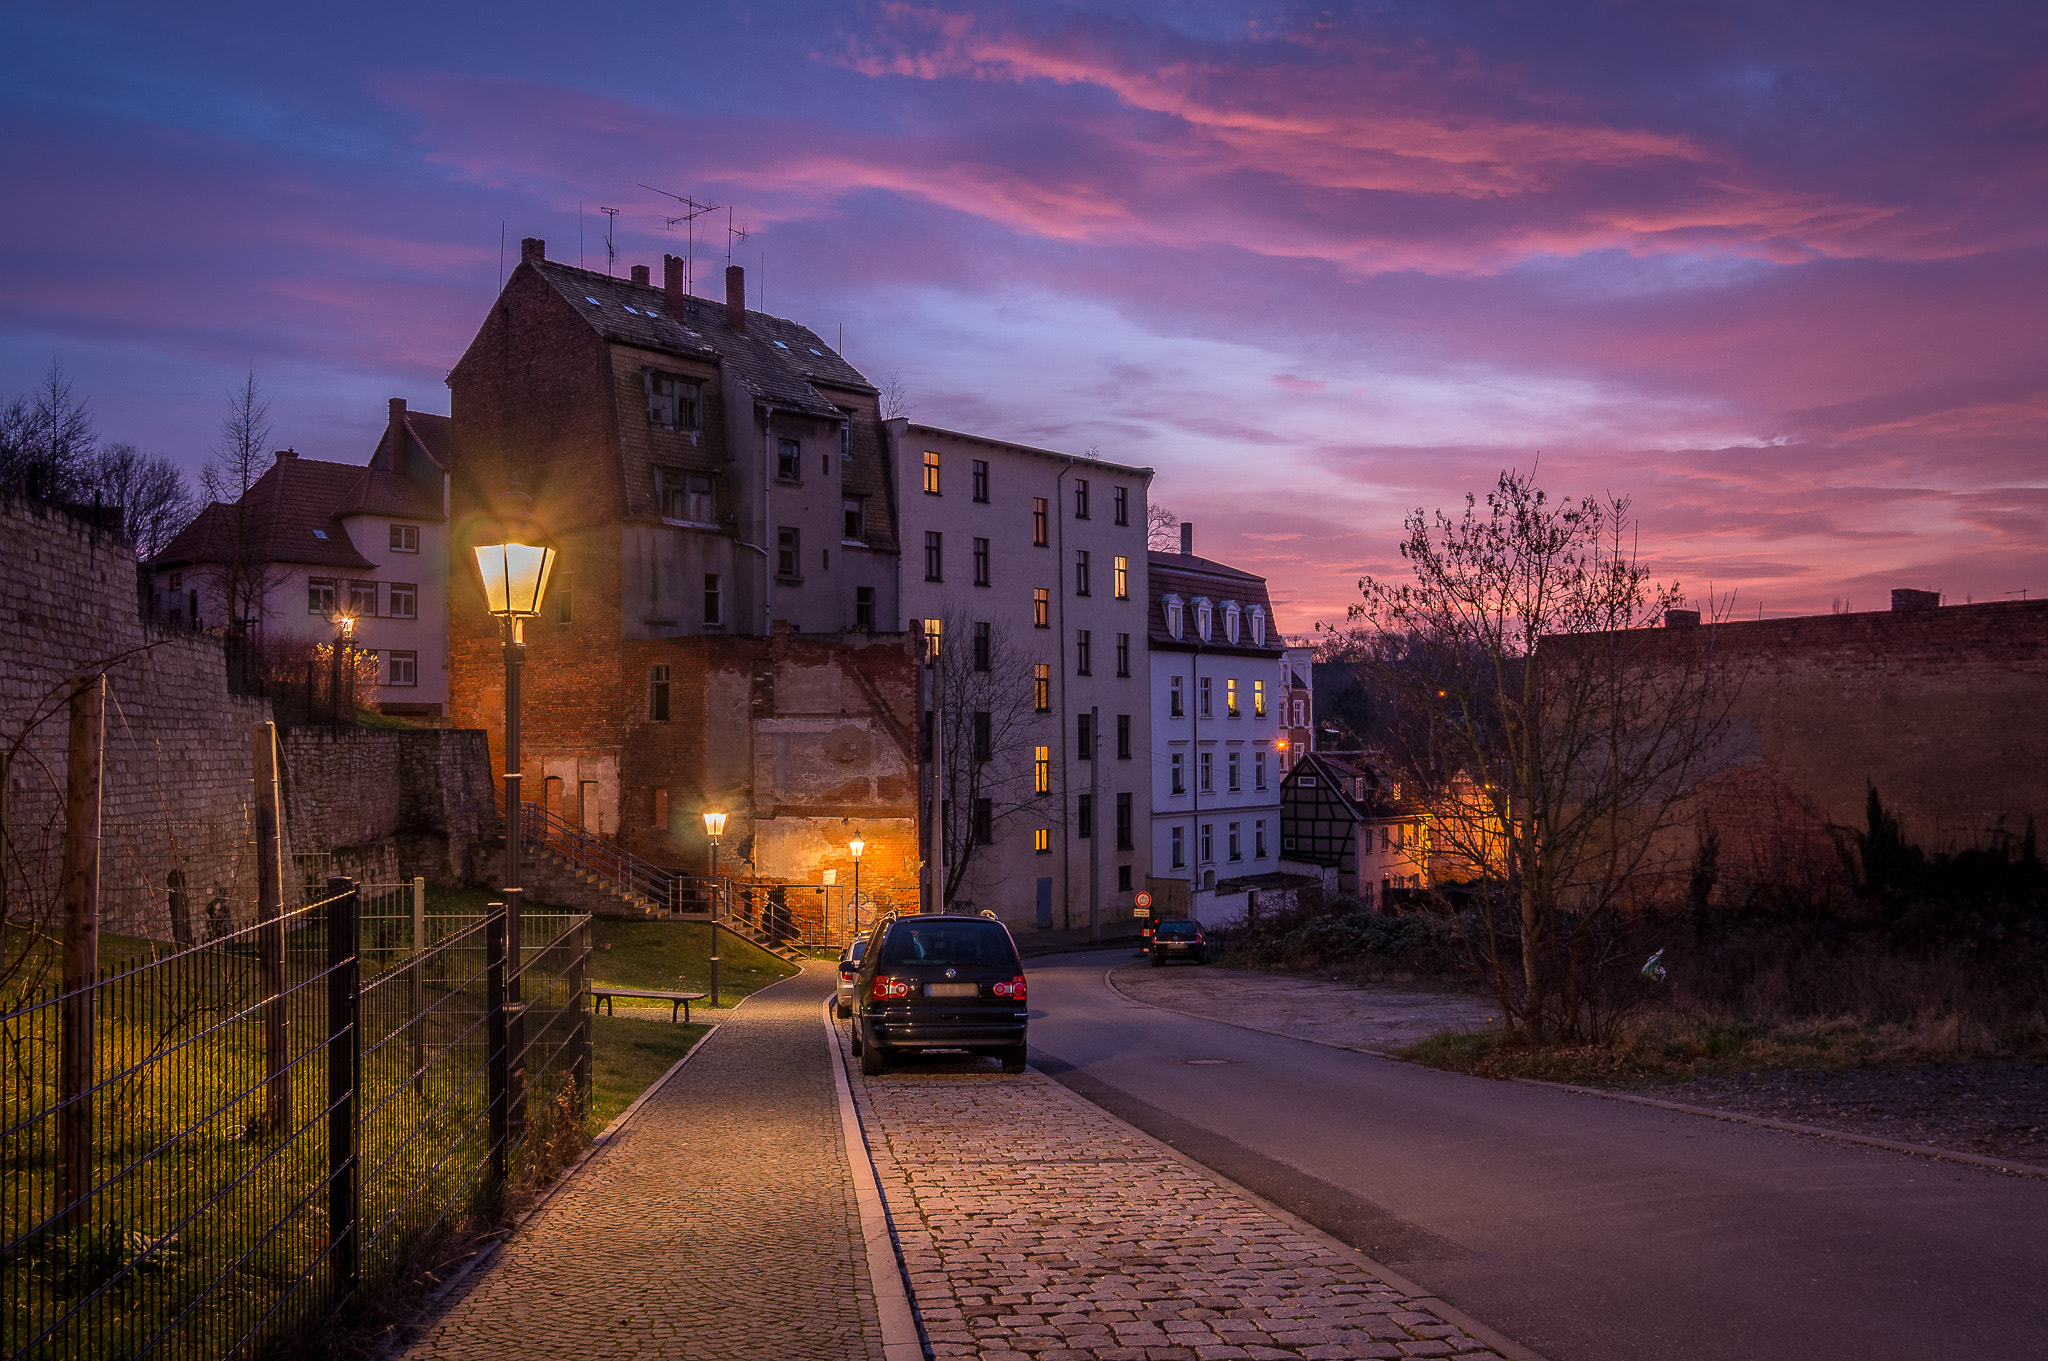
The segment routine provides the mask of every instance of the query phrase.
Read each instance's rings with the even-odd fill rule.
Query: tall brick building
[[[862,886],[887,893],[915,880],[915,654],[896,624],[897,534],[875,388],[806,327],[744,307],[744,274],[729,268],[724,304],[685,293],[681,260],[668,257],[661,287],[638,265],[627,280],[547,261],[542,241],[524,241],[521,261],[448,381],[452,393],[450,678],[454,721],[490,731],[495,769],[502,770],[502,666],[496,622],[484,610],[469,551],[514,476],[561,553],[542,617],[527,625],[523,754],[529,797],[661,864],[699,867],[707,854],[700,813],[714,809],[730,815],[720,868],[793,884],[850,876],[849,839],[867,840]]]

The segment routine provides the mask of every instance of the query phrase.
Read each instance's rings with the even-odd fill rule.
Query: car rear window
[[[1015,963],[1014,949],[1008,933],[1000,924],[992,922],[949,921],[924,923],[899,923],[892,929],[883,946],[883,966],[926,963],[952,965],[1007,965]]]
[[[864,954],[867,943],[865,937],[852,942],[849,957],[849,962],[860,960]]]
[[[1156,933],[1161,936],[1192,937],[1197,934],[1197,928],[1194,922],[1188,921],[1171,921],[1159,923]]]

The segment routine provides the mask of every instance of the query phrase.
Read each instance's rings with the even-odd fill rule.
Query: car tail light
[[[871,987],[870,995],[873,1000],[887,1000],[893,998],[904,998],[910,996],[911,986],[908,981],[877,977]]]
[[[841,978],[847,980],[851,980],[857,975],[857,967],[843,967],[840,971]]]
[[[991,986],[993,994],[999,997],[1007,997],[1017,1001],[1027,1000],[1027,987],[1025,977],[1019,974],[1007,983],[999,982]]]

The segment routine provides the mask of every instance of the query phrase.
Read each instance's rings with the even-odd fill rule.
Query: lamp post
[[[343,721],[343,708],[342,691],[345,666],[352,661],[352,642],[355,617],[347,612],[338,611],[329,618],[337,632],[330,657],[330,719],[337,725]],[[351,672],[349,688],[353,699],[353,676]]]
[[[531,498],[519,491],[515,477],[508,493],[500,499],[497,542],[477,545],[474,550],[488,612],[502,620],[505,675],[505,742],[506,842],[503,889],[506,902],[506,953],[508,964],[505,998],[516,1019],[521,998],[522,951],[520,865],[522,802],[520,739],[520,683],[524,657],[523,622],[539,613],[556,553],[530,522]]]
[[[710,971],[710,1002],[713,1007],[719,1006],[719,984],[718,921],[719,887],[717,872],[718,849],[727,818],[726,812],[707,812],[702,815],[710,848],[711,908]]]
[[[853,887],[850,902],[852,910],[852,928],[857,933],[860,927],[860,899],[859,884],[861,859],[865,844],[862,839],[856,838],[850,842],[850,850],[853,862]]]

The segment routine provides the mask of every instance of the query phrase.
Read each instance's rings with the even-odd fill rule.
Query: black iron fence
[[[534,1146],[580,1118],[590,1059],[584,986],[590,945],[588,916],[525,914],[523,967],[507,968],[505,912],[436,918],[421,933],[411,912],[364,915],[363,896],[349,880],[331,880],[329,897],[206,944],[25,1000],[0,1015],[0,1357],[220,1357],[294,1354],[373,1294],[416,1276],[448,1233],[498,1211]]]

